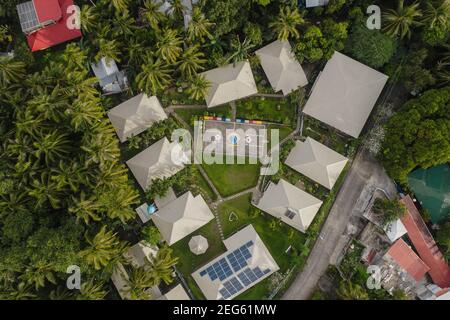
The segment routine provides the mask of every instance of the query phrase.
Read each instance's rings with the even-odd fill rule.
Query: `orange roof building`
[[[447,264],[435,241],[429,231],[414,203],[410,196],[406,196],[400,201],[406,206],[407,212],[405,216],[400,219],[408,231],[408,236],[420,257],[430,269],[429,273],[434,283],[442,288],[450,287],[450,268]]]
[[[426,274],[430,269],[417,255],[406,243],[403,239],[399,239],[391,247],[386,254],[389,257],[398,265],[403,269],[413,278],[418,282],[422,280]]]

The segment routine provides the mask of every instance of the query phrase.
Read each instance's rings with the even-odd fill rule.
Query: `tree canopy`
[[[386,133],[381,152],[380,159],[390,176],[402,183],[406,183],[407,176],[411,171],[417,167],[427,168],[450,161],[450,87],[443,87],[445,88],[429,90],[418,98],[408,101],[388,122],[386,126]]]

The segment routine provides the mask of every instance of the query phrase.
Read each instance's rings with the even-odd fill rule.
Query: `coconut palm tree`
[[[190,47],[184,51],[180,59],[179,66],[180,71],[184,78],[189,79],[193,79],[194,75],[199,71],[204,69],[203,65],[208,61],[204,58],[203,60],[204,54],[199,51],[199,47],[196,45]]]
[[[108,5],[110,9],[115,9],[116,11],[121,13],[128,12],[128,8],[130,0],[104,0],[100,1]]]
[[[204,76],[198,75],[192,79],[188,88],[187,91],[190,96],[191,99],[196,100],[201,100],[205,98],[207,96],[209,87],[210,87],[210,83],[206,80]]]
[[[119,240],[116,234],[111,231],[107,231],[106,226],[103,226],[101,229],[93,238],[89,237],[87,233],[85,234],[85,238],[88,244],[88,247],[80,252],[80,256],[85,259],[88,264],[94,266],[95,270],[100,270],[104,266],[108,265],[109,262],[117,256],[121,255],[125,252],[127,248],[127,244]]]
[[[94,31],[98,24],[100,20],[99,17],[98,10],[93,6],[87,5],[83,5],[81,9],[80,16],[81,27],[84,32],[90,33]]]
[[[72,204],[68,208],[69,213],[74,214],[77,218],[77,220],[83,220],[87,225],[91,221],[100,221],[101,219],[99,212],[99,205],[94,197],[87,198],[84,192],[82,191],[79,196],[79,198],[72,196],[71,199]]]
[[[120,152],[117,140],[112,136],[106,133],[97,133],[94,132],[87,134],[83,137],[82,142],[81,148],[86,154],[86,158],[85,165],[88,166],[93,163],[99,164],[102,167],[108,163],[113,162],[118,160],[120,156]]]
[[[170,75],[172,71],[170,67],[160,59],[154,60],[153,56],[148,54],[145,59],[144,63],[142,66],[142,71],[136,76],[137,87],[141,90],[148,94],[155,94],[160,91],[165,89],[171,82],[171,77]]]
[[[298,39],[300,35],[298,29],[299,26],[305,23],[305,21],[300,13],[296,7],[293,11],[288,5],[284,7],[280,8],[280,13],[276,20],[268,25],[278,34],[278,39],[282,40],[286,40],[292,37]]]
[[[54,273],[53,265],[51,263],[47,263],[42,261],[38,261],[35,265],[29,266],[25,269],[25,271],[19,278],[27,284],[34,286],[36,290],[45,287],[46,283],[49,282],[56,285],[56,279]]]
[[[423,15],[419,7],[421,5],[417,2],[410,5],[405,5],[403,0],[398,0],[398,4],[397,9],[390,9],[386,10],[383,14],[384,25],[383,30],[386,34],[392,37],[401,37],[399,39],[410,38],[412,29],[415,26],[420,26],[419,18]]]
[[[132,39],[128,44],[127,57],[126,61],[128,66],[139,65],[141,65],[146,54],[147,50],[142,44],[142,42],[136,39]]]
[[[166,244],[161,248],[160,248],[155,257],[147,261],[146,265],[147,271],[153,280],[156,285],[159,285],[162,281],[166,284],[170,284],[173,280],[173,268],[178,262],[178,258],[172,256],[173,250]]]
[[[194,7],[192,13],[192,19],[188,26],[187,33],[189,41],[200,40],[202,43],[206,37],[211,39],[212,36],[209,30],[215,23],[210,22],[201,11],[200,7]]]
[[[94,282],[94,279],[90,279],[89,281],[85,281],[81,284],[80,293],[76,296],[76,300],[103,300],[106,296],[108,293],[108,291],[104,289],[104,284],[101,280],[97,283]]]
[[[431,28],[436,27],[436,26],[441,27],[445,30],[449,27],[450,21],[450,0],[446,0],[442,1],[429,1],[425,2],[426,8],[423,14],[422,22]]]
[[[183,3],[183,0],[169,0],[169,2],[171,6],[171,13],[170,13],[172,17],[175,21],[182,21],[186,8]]]
[[[33,154],[36,158],[44,160],[47,165],[50,165],[55,162],[59,160],[67,158],[71,150],[72,141],[69,139],[67,134],[63,133],[58,130],[54,130],[49,133],[41,132],[38,135],[38,139],[32,143],[35,150]]]
[[[129,185],[125,185],[127,184],[114,188],[107,188],[99,190],[98,204],[107,215],[110,219],[120,219],[124,224],[131,219],[135,218],[136,213],[131,207],[139,203],[139,194]]]
[[[151,0],[146,0],[144,3],[144,7],[140,9],[140,14],[143,18],[150,25],[152,29],[158,30],[159,29],[159,25],[163,23],[167,18],[166,16],[160,9],[162,5],[162,2],[158,2]]]
[[[34,299],[38,296],[32,292],[31,287],[31,286],[23,282],[20,282],[17,286],[16,288],[12,288],[8,290],[4,293],[0,293],[0,299],[11,300],[25,300]]]
[[[59,165],[51,168],[52,175],[51,178],[55,183],[57,190],[69,189],[73,192],[77,192],[82,184],[86,184],[86,170],[82,167],[78,161],[71,161],[69,162],[59,161]]]
[[[67,289],[66,286],[58,286],[56,289],[51,291],[49,295],[50,300],[69,300],[73,299],[73,297],[72,292]]]
[[[246,39],[245,38],[243,42],[240,41],[238,36],[235,36],[237,37],[233,39],[231,43],[231,48],[232,52],[228,58],[227,59],[227,63],[232,62],[235,64],[248,58],[249,56],[250,50],[256,46],[250,42],[252,41]]]
[[[113,28],[113,34],[115,37],[122,36],[132,36],[134,31],[136,28],[135,23],[135,19],[127,12],[126,12],[122,14],[115,14]]]
[[[116,61],[120,61],[120,52],[119,45],[116,40],[108,40],[101,38],[99,41],[99,48],[97,53],[95,56],[95,60],[98,61],[102,59],[102,58],[111,59]]]
[[[35,209],[39,209],[43,207],[46,202],[50,204],[52,208],[57,209],[61,207],[61,193],[47,172],[42,172],[39,179],[33,179],[28,194],[31,197],[35,199],[34,204]]]
[[[81,132],[90,128],[104,116],[104,111],[100,103],[97,102],[96,99],[89,98],[90,95],[83,94],[79,95],[65,111],[64,114],[69,117],[71,125],[76,132]]]
[[[102,168],[96,168],[92,170],[90,169],[88,174],[86,177],[87,183],[91,188],[108,187],[115,188],[127,184],[128,179],[127,176],[128,169],[123,165],[119,164],[115,162],[106,163]]]
[[[183,51],[182,46],[183,41],[178,35],[177,30],[167,28],[159,32],[157,36],[158,40],[156,44],[157,51],[156,52],[157,56],[161,56],[163,60],[164,60],[171,64],[174,64]]]
[[[148,290],[156,285],[155,280],[144,265],[143,267],[133,268],[129,275],[128,279],[125,279],[126,283],[125,290],[124,288],[124,293],[128,295],[131,300],[151,300],[151,295]]]
[[[11,58],[7,57],[0,57],[0,86],[6,86],[13,83],[17,83],[21,81],[25,76],[25,67],[26,67],[24,63],[20,61],[16,61]]]
[[[357,284],[353,284],[352,282],[348,281],[341,281],[337,292],[339,296],[340,297],[344,300],[369,300],[369,297],[367,292],[364,288]]]

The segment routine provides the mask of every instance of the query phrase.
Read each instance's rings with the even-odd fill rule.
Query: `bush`
[[[357,60],[373,68],[379,68],[388,63],[395,53],[396,49],[396,44],[394,40],[377,30],[370,30],[362,24],[357,24],[352,30],[348,45],[348,51]]]

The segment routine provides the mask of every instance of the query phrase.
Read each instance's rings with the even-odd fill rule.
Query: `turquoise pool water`
[[[408,177],[408,182],[411,189],[413,191],[423,207],[430,211],[432,223],[439,223],[446,219],[450,214],[450,164],[444,164],[427,169],[418,169],[412,172]]]

